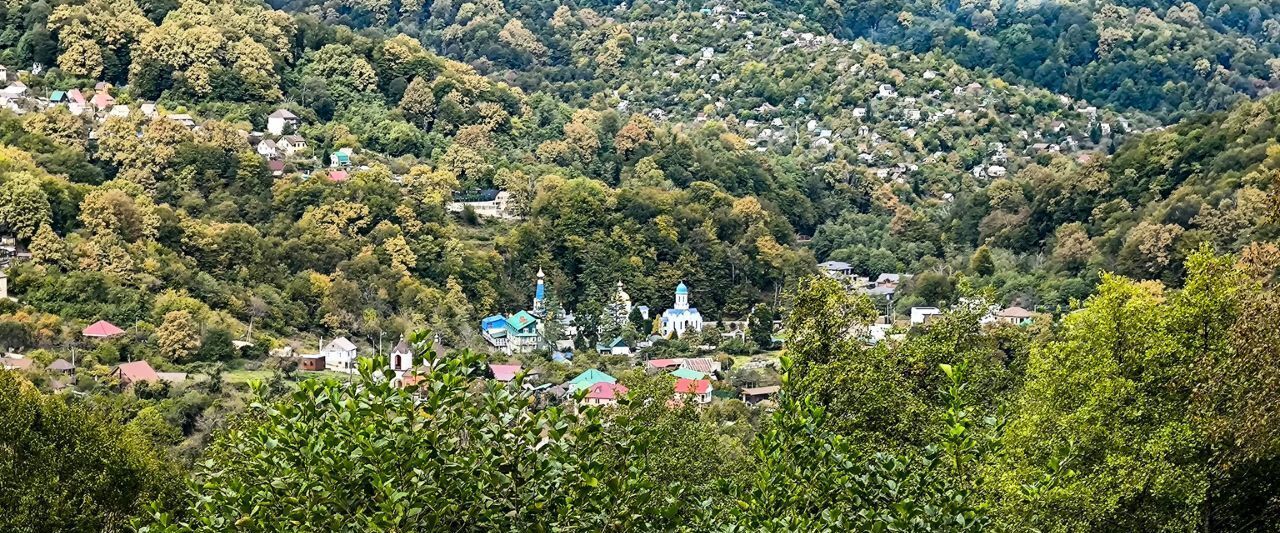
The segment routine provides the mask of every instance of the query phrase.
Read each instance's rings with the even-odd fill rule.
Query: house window
[[[393,368],[395,369],[399,369],[401,368],[402,356],[400,355],[396,355],[394,361]]]

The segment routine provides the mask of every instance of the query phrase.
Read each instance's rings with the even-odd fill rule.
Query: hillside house
[[[75,373],[75,366],[71,363],[61,358],[52,362],[47,368],[50,372],[70,375]]]
[[[655,359],[644,362],[644,369],[649,373],[655,373],[674,369],[678,368],[685,360],[681,358],[677,358],[673,359]]]
[[[609,343],[601,343],[597,344],[597,351],[602,354],[627,356],[631,354],[631,349],[623,338],[619,336],[615,338]]]
[[[522,371],[522,366],[518,363],[512,363],[510,364],[489,364],[489,371],[490,377],[495,381],[503,383],[508,383],[514,380]]]
[[[714,359],[708,358],[690,358],[684,360],[679,368],[693,370],[709,376],[722,371],[722,364]]]
[[[350,148],[343,148],[333,152],[330,156],[330,166],[334,168],[341,168],[350,167],[352,163],[353,150]]]
[[[995,318],[999,321],[1017,325],[1022,325],[1029,324],[1034,319],[1034,313],[1024,308],[1015,306],[999,311],[995,313]]]
[[[320,353],[324,356],[326,368],[332,370],[350,372],[354,370],[355,364],[357,357],[357,347],[350,341],[344,337],[338,337],[329,343]]]
[[[780,391],[780,386],[768,386],[764,387],[760,387],[746,388],[742,390],[740,396],[742,401],[750,405],[754,405],[760,402],[771,398]]]
[[[298,369],[305,371],[322,371],[326,369],[326,359],[324,354],[308,354],[301,356]]]
[[[585,405],[607,406],[616,405],[618,398],[624,395],[628,392],[628,388],[621,384],[605,382],[601,382],[591,386],[582,402]]]
[[[258,154],[269,159],[276,159],[279,155],[279,149],[276,143],[270,139],[264,139],[258,143],[255,149]]]
[[[462,212],[466,207],[470,207],[478,216],[487,218],[508,219],[517,218],[509,211],[510,193],[493,189],[487,189],[455,194],[452,202],[448,203],[446,207],[449,212]]]
[[[126,387],[139,382],[148,382],[152,383],[160,381],[160,377],[146,361],[133,361],[135,362],[122,363],[116,367],[111,372],[111,376],[117,378],[122,386]]]
[[[168,114],[164,118],[177,122],[185,127],[189,129],[194,129],[196,126],[196,120],[189,114]]]
[[[285,109],[278,109],[267,117],[267,130],[271,135],[280,136],[294,132],[300,123],[300,119],[293,113]]]
[[[105,91],[97,91],[91,100],[90,103],[97,112],[102,113],[107,111],[115,106],[115,98]]]
[[[0,359],[0,368],[6,370],[27,371],[33,369],[33,360],[21,357],[7,356]]]
[[[277,149],[286,157],[292,157],[306,150],[308,146],[305,139],[297,135],[286,135],[276,142]]]
[[[853,269],[849,263],[837,261],[826,261],[817,265],[825,275],[838,279],[852,275]]]
[[[572,394],[579,390],[588,389],[600,383],[616,384],[617,379],[608,374],[596,369],[588,369],[566,383],[564,385],[568,393]]]
[[[686,399],[690,399],[696,404],[701,405],[705,405],[710,403],[712,399],[712,392],[711,381],[704,379],[699,380],[681,379],[677,379],[674,388],[674,399],[682,403]]]
[[[941,310],[935,307],[912,307],[910,311],[910,321],[912,325],[923,325],[939,317],[943,314]]]

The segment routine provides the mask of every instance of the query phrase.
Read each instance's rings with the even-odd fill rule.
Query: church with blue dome
[[[703,319],[698,309],[689,307],[689,289],[682,281],[675,289],[675,302],[674,307],[663,312],[661,316],[661,335],[669,338],[673,336],[681,337],[688,332],[701,332],[703,325]]]

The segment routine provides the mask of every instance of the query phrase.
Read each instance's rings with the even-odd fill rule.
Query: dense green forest
[[[778,1],[17,0],[0,6],[0,502],[0,531],[1271,531],[1279,521],[1280,429],[1272,406],[1280,373],[1280,303],[1280,21],[1273,5],[1253,0],[1044,2]],[[361,359],[336,368],[329,359],[345,345]]]

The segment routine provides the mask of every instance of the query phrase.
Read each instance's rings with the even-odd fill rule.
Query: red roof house
[[[88,337],[106,338],[115,336],[125,333],[120,328],[104,320],[102,320],[91,325],[82,330],[82,335]]]
[[[668,369],[678,367],[684,362],[684,358],[678,358],[674,359],[654,359],[645,362],[645,369],[650,372],[654,372]]]
[[[333,182],[344,182],[349,179],[349,175],[347,171],[343,170],[333,170],[328,173],[328,179]]]
[[[710,380],[703,379],[699,380],[694,380],[681,378],[676,381],[674,388],[677,398],[692,397],[695,403],[702,404],[710,403],[712,390]]]
[[[160,377],[146,361],[133,361],[135,362],[122,363],[112,370],[111,375],[118,378],[121,384],[125,386],[141,381],[150,382],[160,381]]]
[[[520,373],[521,369],[521,364],[492,364],[488,366],[493,374],[494,380],[505,383],[514,380],[516,375]]]
[[[618,397],[627,393],[629,389],[621,384],[605,382],[600,382],[591,386],[583,401],[586,405],[616,405]]]
[[[7,370],[31,370],[33,361],[31,359],[11,357],[0,358],[0,369]]]
[[[105,92],[97,92],[91,100],[92,105],[97,109],[101,111],[111,108],[115,103],[115,98]]]

